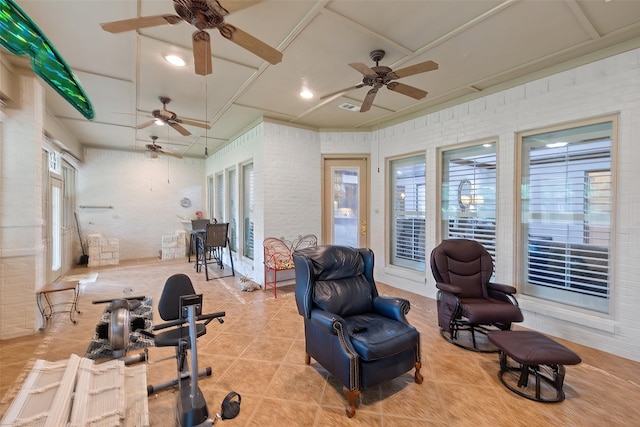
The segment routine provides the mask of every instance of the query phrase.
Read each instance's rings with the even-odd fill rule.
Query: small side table
[[[43,318],[43,322],[48,322],[55,313],[64,313],[68,312],[72,323],[76,324],[77,322],[74,317],[75,314],[82,314],[78,309],[78,301],[80,292],[79,281],[77,280],[71,280],[69,281],[59,281],[46,285],[37,291],[37,301],[38,307]],[[54,303],[51,301],[50,294],[65,291],[73,291],[72,300],[58,303]],[[68,306],[68,309],[56,310],[56,306]]]

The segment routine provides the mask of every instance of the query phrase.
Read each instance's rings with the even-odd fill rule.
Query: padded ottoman
[[[500,371],[499,376],[503,384],[512,391],[519,395],[532,400],[546,403],[561,402],[565,397],[563,390],[565,371],[564,365],[575,365],[581,363],[581,358],[575,353],[561,344],[542,334],[534,331],[494,331],[488,334],[488,339],[499,349],[500,365]],[[555,391],[555,397],[545,397],[541,392],[541,381],[546,381]],[[505,380],[505,373],[519,371],[520,375],[517,384],[517,388]],[[529,374],[535,375],[535,390],[527,393]],[[520,365],[518,366],[509,365],[508,356]],[[550,371],[553,375],[547,375],[542,371]]]

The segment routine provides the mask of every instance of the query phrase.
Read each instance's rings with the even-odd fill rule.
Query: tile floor
[[[83,356],[105,306],[91,303],[100,299],[121,297],[124,288],[132,288],[135,295],[152,295],[156,304],[165,281],[171,274],[184,273],[190,276],[197,291],[204,294],[205,312],[226,311],[225,324],[211,323],[207,328],[207,334],[198,340],[199,365],[213,367],[213,377],[200,380],[200,385],[212,413],[218,411],[223,397],[232,389],[242,396],[241,412],[237,418],[216,423],[229,426],[432,426],[631,426],[640,424],[640,363],[621,358],[567,341],[558,340],[582,356],[582,364],[567,367],[565,384],[566,400],[558,404],[543,404],[524,399],[505,389],[498,379],[499,362],[496,354],[481,354],[463,350],[446,342],[437,331],[435,301],[379,284],[380,294],[403,296],[411,301],[410,321],[421,333],[424,384],[416,385],[410,372],[390,382],[363,391],[355,417],[349,420],[344,413],[345,401],[341,387],[315,360],[309,366],[304,364],[304,339],[302,321],[296,310],[292,285],[279,287],[277,300],[270,291],[241,292],[239,277],[205,281],[204,273],[197,273],[186,260],[174,261],[142,260],[123,263],[119,267],[91,269],[100,273],[97,281],[83,286],[80,302],[81,313],[75,326],[65,314],[56,315],[44,331],[28,337],[0,341],[0,414],[5,412],[36,359],[55,361],[67,358],[72,352]],[[172,426],[175,392],[167,390],[149,398],[150,419],[153,426]],[[175,377],[175,362],[168,360],[147,366],[148,384],[157,384]],[[171,349],[150,348],[151,361],[173,353]],[[83,266],[68,273],[81,274],[90,270]],[[155,323],[161,322],[156,310]],[[217,266],[210,269],[215,276]]]

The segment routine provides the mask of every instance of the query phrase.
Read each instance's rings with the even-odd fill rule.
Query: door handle
[[[366,235],[367,233],[367,223],[364,219],[361,223],[361,233],[362,235]]]

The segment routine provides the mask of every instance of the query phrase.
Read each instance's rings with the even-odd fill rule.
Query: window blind
[[[425,214],[426,206],[425,183],[425,156],[415,156],[408,158],[398,159],[390,162],[391,181],[391,209],[392,215],[390,227],[391,231],[391,264],[423,271],[425,267]]]
[[[487,143],[480,145],[445,151],[442,158],[443,163],[442,172],[442,204],[443,236],[447,238],[462,238],[475,240],[482,244],[495,259],[496,209],[496,160],[495,143]]]
[[[611,231],[612,186],[611,163],[611,122],[545,134],[540,134],[523,138],[524,154],[522,200],[522,219],[526,236],[526,288],[530,293],[606,312],[609,293],[609,262]]]

